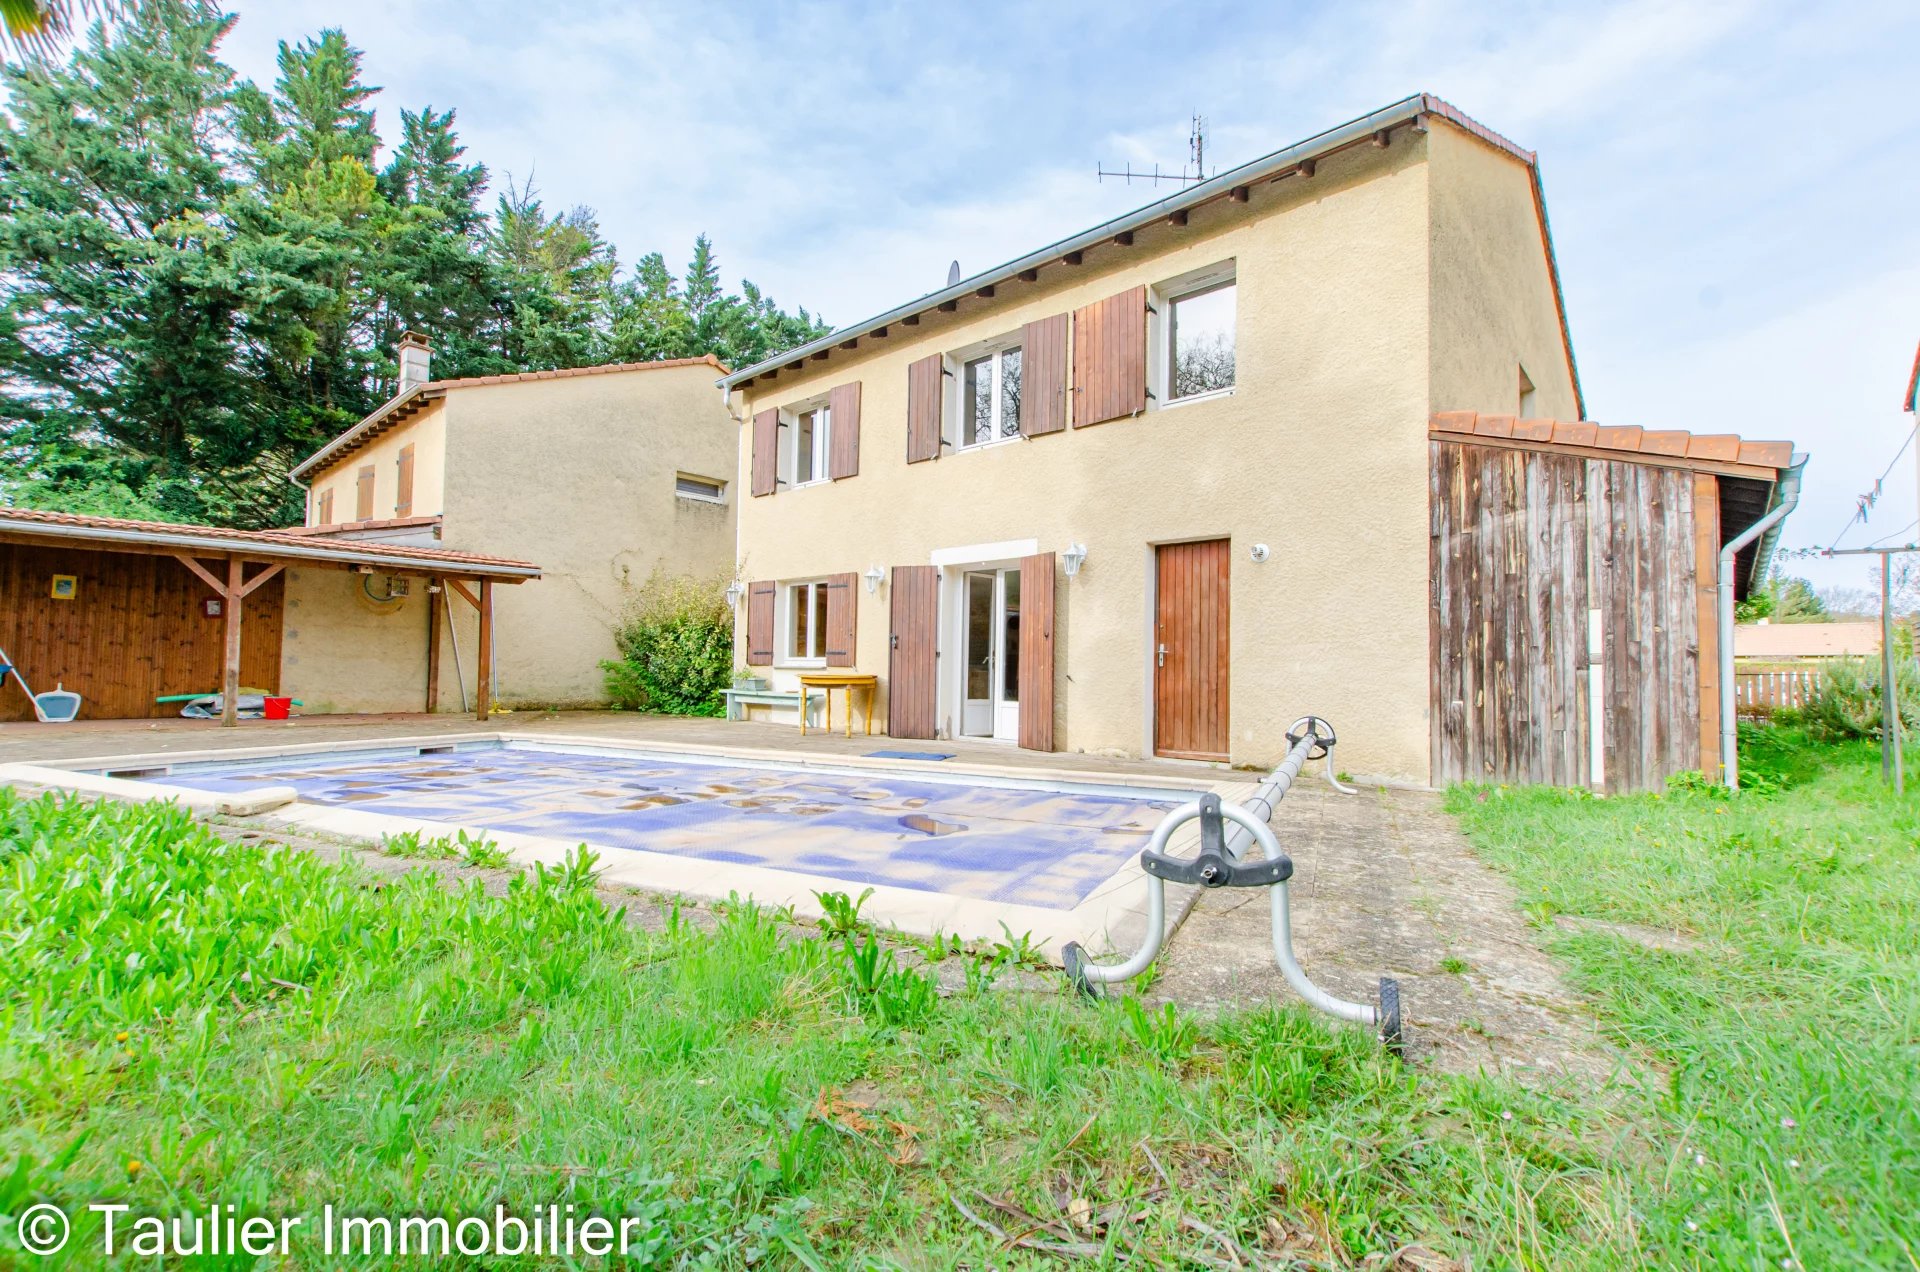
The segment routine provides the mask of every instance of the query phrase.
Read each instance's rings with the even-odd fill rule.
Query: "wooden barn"
[[[180,714],[180,705],[156,702],[163,696],[224,692],[229,715],[239,687],[279,694],[283,683],[283,647],[291,578],[339,580],[341,572],[426,582],[437,594],[443,585],[488,615],[494,585],[539,577],[530,563],[429,548],[360,541],[320,540],[282,531],[246,531],[0,508],[0,649],[37,694],[61,686],[82,696],[81,719],[149,718]],[[32,703],[10,675],[0,685],[0,721],[35,719]],[[438,669],[422,638],[422,706],[434,697]],[[479,643],[482,719],[491,641]],[[350,628],[335,639],[353,641]]]
[[[1431,738],[1435,784],[1465,780],[1581,786],[1607,791],[1658,789],[1672,773],[1696,769],[1716,776],[1721,766],[1721,625],[1717,579],[1719,552],[1788,498],[1798,468],[1789,443],[1447,411],[1433,416],[1430,430]],[[1734,594],[1741,599],[1763,577],[1778,525],[1740,549],[1734,560]]]

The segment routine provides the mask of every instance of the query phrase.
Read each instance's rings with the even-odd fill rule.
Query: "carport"
[[[279,690],[284,571],[294,567],[424,580],[430,599],[423,697],[427,711],[438,707],[441,615],[457,594],[478,613],[476,718],[487,720],[491,706],[493,587],[541,577],[533,563],[434,548],[309,536],[289,531],[249,531],[0,507],[0,645],[39,691],[61,684],[83,696],[82,718],[144,717],[159,714],[152,700],[166,694],[203,691],[216,676],[222,693],[223,725],[234,725],[241,684]],[[0,719],[33,717],[22,695],[0,687]]]

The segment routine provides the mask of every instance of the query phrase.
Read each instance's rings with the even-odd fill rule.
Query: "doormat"
[[[865,754],[867,758],[878,758],[912,760],[941,761],[955,758],[955,753],[942,753],[892,750],[882,750]]]

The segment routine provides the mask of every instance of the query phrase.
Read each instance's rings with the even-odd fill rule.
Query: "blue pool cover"
[[[1140,850],[1170,804],[1146,798],[930,782],[890,773],[832,774],[652,757],[486,748],[416,756],[329,756],[178,770],[154,781],[201,790],[232,791],[268,784],[292,785],[304,801],[423,820],[765,867],[830,877],[856,885],[877,884],[1054,909],[1071,909]]]

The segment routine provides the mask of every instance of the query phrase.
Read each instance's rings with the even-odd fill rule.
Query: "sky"
[[[364,53],[383,136],[396,136],[399,108],[456,107],[461,138],[498,181],[534,179],[549,207],[590,205],[626,262],[658,249],[678,268],[698,232],[713,236],[724,274],[846,325],[942,286],[951,260],[970,275],[1152,200],[1151,187],[1095,180],[1097,165],[1182,165],[1193,114],[1206,117],[1210,175],[1417,92],[1429,90],[1539,155],[1588,416],[1605,423],[1790,439],[1809,454],[1804,495],[1783,537],[1788,549],[1920,539],[1920,464],[1909,447],[1864,525],[1846,523],[1914,426],[1900,402],[1920,339],[1920,133],[1911,116],[1920,55],[1920,5],[1904,2],[1543,4],[1504,0],[1230,4],[1152,0],[939,3],[655,4],[551,0],[543,5],[346,0],[324,5],[235,0],[240,19],[224,53],[243,76],[270,82],[277,45],[337,24]],[[1825,586],[1866,587],[1870,568],[1860,559],[1788,558],[1782,567]]]

